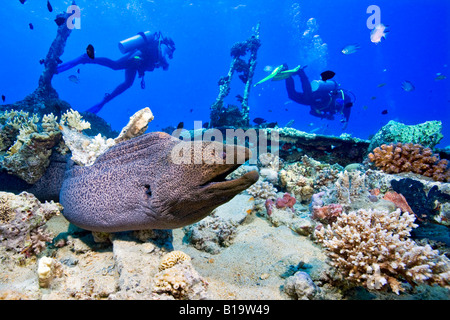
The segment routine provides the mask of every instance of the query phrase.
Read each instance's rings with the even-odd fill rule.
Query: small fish
[[[371,32],[370,34],[370,38],[371,42],[376,43],[376,44],[381,42],[382,38],[386,39],[386,35],[388,31],[386,26],[383,24],[377,24]]]
[[[378,98],[375,96],[373,96],[369,99],[374,100]]]
[[[4,103],[6,99],[5,95],[2,95],[2,100]]]
[[[19,0],[21,4],[24,4],[26,1],[27,0]]]
[[[209,126],[209,122],[205,122],[202,126],[204,128],[208,128]]]
[[[366,106],[365,104],[362,108],[363,110],[367,110],[368,108],[367,104]]]
[[[313,124],[312,122],[307,125],[311,127],[314,126],[314,122]]]
[[[94,59],[95,59],[95,55],[94,48],[92,44],[89,44],[87,48],[86,47],[86,52],[89,58]]]
[[[45,63],[45,59],[40,59],[39,62],[41,65]]]
[[[269,108],[268,112],[272,112],[271,108],[270,110]]]
[[[189,111],[190,111],[191,114],[193,111],[192,107]]]
[[[246,210],[247,215],[248,214],[251,214],[252,210],[253,209],[250,209]]]
[[[80,69],[77,69],[77,73],[80,74]]]
[[[402,86],[401,86],[404,91],[409,92],[414,91],[415,89],[415,87],[410,81],[406,80],[402,82]]]
[[[269,128],[274,128],[279,125],[278,124],[277,122],[276,122],[271,122],[267,124],[266,127]]]
[[[253,118],[253,122],[258,125],[262,125],[260,124],[265,123],[268,121],[262,118],[258,117],[254,119]]]
[[[440,73],[437,73],[435,78],[433,79],[436,81],[438,81],[443,80],[447,78],[446,76]]]
[[[183,129],[184,127],[184,122],[180,122],[177,126],[177,129]]]
[[[243,98],[239,93],[237,96],[236,94],[236,98],[241,104],[243,102]]]
[[[380,83],[382,84],[378,84],[377,87],[379,88],[383,87],[388,83]]]
[[[341,50],[342,54],[347,55],[352,54],[354,53],[360,49],[360,45],[358,44],[351,44],[346,46]]]
[[[29,27],[32,31],[34,28],[34,27],[32,23],[29,23]]]
[[[329,71],[325,71],[320,74],[322,79],[322,81],[326,81],[333,78],[335,76],[335,72],[331,71],[327,70]]]
[[[52,13],[53,9],[49,1],[49,0],[47,2],[47,8],[50,13],[51,11]]]
[[[249,198],[248,202],[256,200],[255,199],[253,196]]]
[[[388,114],[388,110],[386,109],[382,111],[381,114],[384,115]]]
[[[70,75],[68,78],[70,81],[76,84],[78,84],[80,82],[78,77],[75,75]]]
[[[60,26],[61,26],[66,23],[66,18],[61,16],[59,17],[58,17],[54,20],[57,25]]]

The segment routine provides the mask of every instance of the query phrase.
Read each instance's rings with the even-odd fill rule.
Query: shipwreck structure
[[[260,22],[254,27],[254,32],[250,38],[245,41],[235,43],[232,47],[230,53],[232,60],[227,75],[220,78],[218,83],[219,87],[219,93],[217,98],[210,108],[210,127],[222,127],[231,126],[244,128],[249,127],[249,106],[248,101],[254,73],[257,62],[257,53],[261,43],[259,37]],[[224,105],[224,99],[229,95],[232,78],[235,73],[239,73],[239,78],[245,85],[243,94],[236,97],[241,104],[240,110],[236,105]],[[242,59],[249,54],[248,62]]]

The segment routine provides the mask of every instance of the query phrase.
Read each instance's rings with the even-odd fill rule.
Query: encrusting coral
[[[256,199],[263,199],[276,198],[276,194],[277,190],[276,189],[270,182],[264,181],[264,182],[260,180],[253,185],[248,188],[247,192]]]
[[[445,182],[450,180],[450,172],[448,169],[448,161],[444,159],[440,160],[438,155],[433,153],[430,148],[425,148],[419,144],[407,143],[406,144],[399,143],[388,145],[384,144],[374,149],[373,152],[368,155],[370,161],[374,163],[376,167],[387,173],[394,173],[411,172],[431,178],[436,181],[441,181]]]
[[[303,161],[286,165],[279,173],[279,177],[281,185],[288,192],[293,193],[298,200],[305,203],[311,200],[312,195],[321,189],[326,187],[337,179],[339,172],[343,169],[338,165],[323,164],[307,156],[304,156],[300,159]]]
[[[190,256],[185,253],[181,251],[173,251],[164,255],[161,259],[159,267],[159,271],[161,271],[172,267],[177,263],[181,261],[189,261],[191,260]]]
[[[148,127],[149,122],[153,120],[153,114],[149,108],[145,108],[135,113],[130,119],[129,123],[124,127],[119,135],[116,139],[106,138],[100,134],[94,137],[87,136],[80,131],[90,128],[90,123],[83,120],[81,115],[76,111],[71,110],[63,115],[59,126],[62,132],[64,141],[66,145],[72,153],[72,160],[79,165],[86,166],[92,165],[99,156],[118,143],[143,134]]]
[[[191,263],[191,258],[186,254],[180,251],[172,251],[162,257],[162,260],[159,269],[160,271],[154,276],[153,292],[165,296],[169,295],[177,299],[193,300],[194,299],[204,299],[208,298],[207,288],[208,284],[193,267]]]
[[[414,215],[406,212],[402,214],[399,209],[393,212],[361,209],[356,212],[342,213],[335,222],[330,225],[316,229],[314,233],[318,241],[324,245],[331,260],[332,265],[336,267],[344,274],[347,279],[370,289],[380,290],[389,287],[397,294],[404,289],[401,282],[403,279],[413,286],[420,284],[438,285],[444,287],[450,288],[450,260],[429,246],[419,246],[409,238],[411,229],[416,227]]]
[[[8,250],[13,250],[19,253],[23,253],[27,256],[40,253],[45,247],[46,242],[50,242],[52,238],[51,234],[46,233],[44,224],[52,217],[59,214],[63,206],[53,202],[40,203],[38,199],[30,193],[24,192],[18,195],[4,192],[0,192],[0,243]]]

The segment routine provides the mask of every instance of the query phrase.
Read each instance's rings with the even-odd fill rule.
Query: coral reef
[[[160,295],[167,295],[172,296],[177,299],[187,300],[208,299],[208,295],[207,288],[208,284],[193,267],[190,261],[183,261],[176,264],[169,268],[164,269],[155,275],[154,279],[153,292],[154,292]]]
[[[303,203],[308,203],[311,199],[312,195],[321,189],[326,187],[337,179],[339,173],[342,168],[340,166],[324,164],[307,156],[302,156],[301,161],[285,165],[282,170],[279,171],[280,185],[295,196],[297,200]]]
[[[413,240],[409,239],[410,231],[417,226],[414,222],[415,218],[413,214],[405,213],[401,214],[399,209],[393,212],[360,209],[356,212],[342,213],[333,224],[315,230],[315,235],[318,241],[324,245],[331,260],[332,265],[338,268],[347,279],[371,290],[381,290],[390,287],[396,294],[404,290],[402,283],[403,279],[413,286],[425,283],[450,288],[450,262],[445,256],[440,256],[438,251],[432,249],[429,245],[419,246]]]
[[[276,198],[277,189],[269,182],[260,180],[251,186],[247,189],[247,193],[254,197],[256,199],[264,199]]]
[[[4,113],[1,117],[0,124],[3,122],[0,137],[0,145],[2,149],[8,151],[2,157],[0,154],[0,167],[4,169],[9,173],[17,176],[30,184],[37,182],[42,177],[50,163],[49,159],[52,153],[52,149],[58,144],[61,138],[61,133],[56,124],[56,117],[52,114],[43,116],[42,121],[38,115],[34,114],[31,116],[25,112],[19,112],[12,111]]]
[[[282,164],[282,160],[276,155],[269,153],[259,154],[258,160],[259,174],[263,179],[268,181],[273,184],[278,184],[278,173]]]
[[[185,241],[192,244],[196,249],[205,251],[214,254],[220,253],[221,248],[228,247],[232,242],[236,234],[236,225],[230,221],[218,216],[217,217],[214,212],[212,214],[199,222],[182,228],[185,233]]]
[[[388,193],[387,191],[382,199],[390,201],[395,204],[397,208],[401,209],[402,212],[407,212],[413,214],[415,214],[414,213],[403,195],[398,193],[394,191],[389,191]]]
[[[70,150],[72,154],[72,160],[79,165],[86,166],[92,165],[99,156],[104,153],[110,148],[120,142],[125,141],[143,134],[147,130],[149,122],[153,120],[153,114],[149,108],[144,108],[135,113],[130,119],[127,125],[123,128],[118,137],[114,139],[105,137],[101,134],[91,137],[80,132],[90,128],[90,123],[83,120],[81,115],[76,111],[71,110],[63,115],[60,126],[65,144]]]
[[[277,198],[275,204],[277,209],[284,208],[289,208],[293,210],[293,207],[296,202],[296,199],[289,194],[287,193],[285,193],[282,198]]]
[[[415,213],[418,218],[430,220],[437,214],[441,205],[446,203],[450,203],[450,190],[445,186],[448,184],[438,184],[434,183],[427,186],[425,181],[420,181],[408,178],[397,180],[392,180],[390,183],[394,191],[400,194],[402,194],[413,212]]]
[[[384,144],[407,143],[419,144],[425,147],[433,148],[440,142],[443,137],[442,132],[442,123],[439,121],[429,121],[415,125],[407,125],[391,120],[374,135],[371,140],[367,150],[370,152],[376,148]]]
[[[52,236],[45,231],[45,223],[52,217],[59,214],[63,206],[53,202],[48,202],[42,203],[33,195],[26,192],[16,195],[10,193],[0,192],[0,215],[1,219],[0,230],[0,240],[2,244],[6,249],[15,251],[17,253],[25,253],[27,256],[39,254],[45,247],[45,242],[51,242]]]
[[[154,118],[153,114],[150,109],[151,108],[146,107],[138,111],[132,116],[131,116],[129,121],[127,125],[123,128],[119,135],[114,139],[116,143],[130,139],[144,134],[147,129],[149,124]]]
[[[346,134],[337,137],[304,132],[290,127],[283,127],[281,128],[269,128],[263,129],[270,140],[271,134],[276,132],[280,145],[289,143],[290,147],[288,150],[280,149],[280,157],[287,161],[292,162],[299,161],[305,155],[318,161],[322,161],[329,164],[336,164],[343,166],[354,163],[361,163],[367,155],[367,149],[370,141],[352,137]]]
[[[177,263],[184,261],[190,261],[191,257],[185,253],[181,251],[175,250],[177,251],[172,251],[162,256],[159,267],[159,271],[161,271],[172,267]]]
[[[72,155],[71,159],[79,165],[84,166],[89,166],[93,165],[98,156],[104,153],[110,148],[116,144],[112,138],[107,139],[100,134],[94,137],[90,137],[81,133],[77,130],[71,129],[68,127],[61,125],[63,137],[65,144],[70,150]]]
[[[313,206],[312,213],[312,219],[318,220],[323,223],[328,224],[329,224],[336,221],[337,217],[339,217],[341,214],[343,210],[342,205],[338,204],[329,204],[331,205],[321,206]]]
[[[448,169],[448,160],[440,160],[438,155],[433,153],[431,149],[418,144],[408,143],[403,144],[399,142],[400,143],[388,145],[384,144],[374,149],[373,152],[368,155],[370,161],[374,162],[375,166],[387,173],[394,173],[411,172],[431,178],[436,181],[449,181],[450,177],[450,172]]]
[[[67,125],[68,128],[76,130],[81,132],[82,131],[86,129],[90,129],[91,126],[89,122],[82,120],[82,116],[80,115],[78,111],[73,111],[75,110],[71,109],[64,113],[61,117],[60,125]]]
[[[61,277],[63,273],[63,269],[61,263],[50,257],[44,257],[40,258],[38,262],[38,266],[37,270],[39,286],[42,288],[48,288],[50,285],[53,279],[57,277]]]
[[[311,278],[307,273],[302,271],[299,271],[286,279],[283,288],[285,293],[290,296],[297,300],[313,300],[319,290]]]

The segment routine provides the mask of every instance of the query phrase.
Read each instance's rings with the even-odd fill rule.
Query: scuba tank
[[[149,41],[153,39],[155,34],[149,31],[145,31],[147,32],[141,32],[134,36],[124,40],[120,41],[118,45],[121,52],[123,54],[127,53],[135,49],[137,49],[141,47],[147,43]]]
[[[318,91],[325,91],[330,92],[338,90],[339,85],[333,80],[325,80],[327,81],[319,80],[313,80],[311,83],[311,88],[313,92]]]

